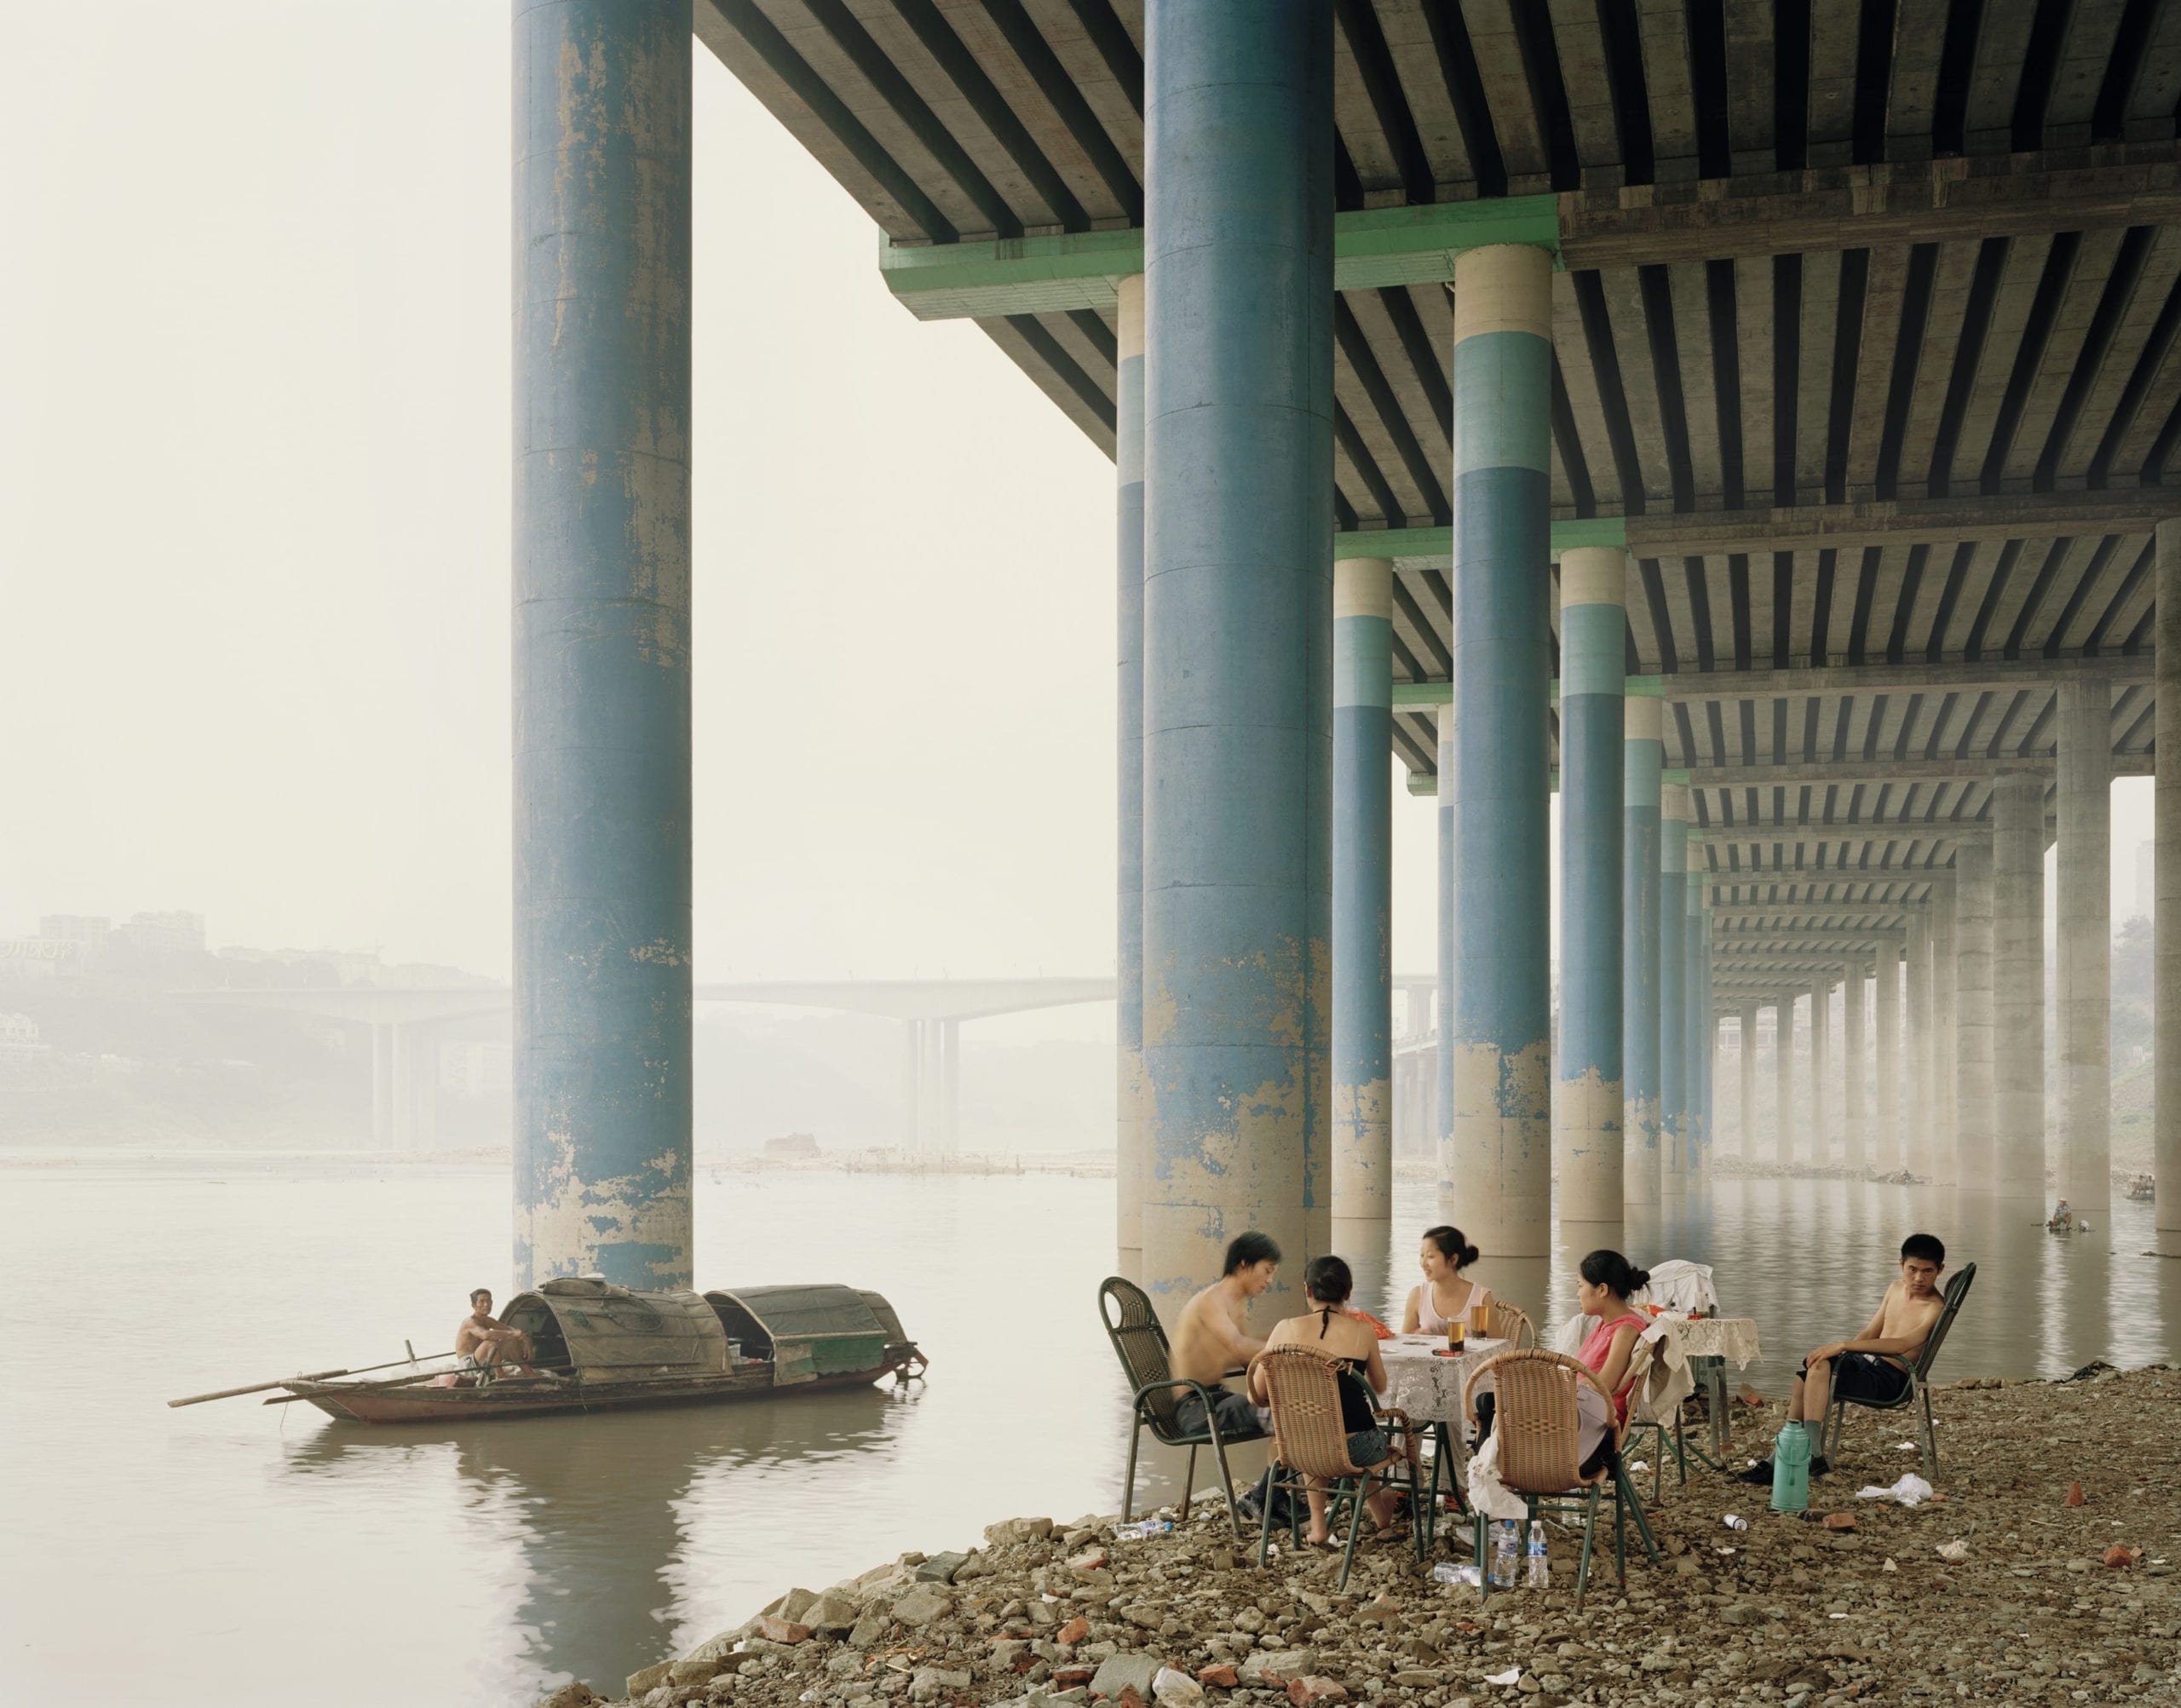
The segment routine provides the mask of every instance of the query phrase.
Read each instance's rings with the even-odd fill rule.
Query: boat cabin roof
[[[511,1300],[501,1315],[509,1325],[530,1330],[543,1366],[620,1379],[665,1370],[682,1373],[728,1369],[728,1337],[716,1309],[695,1292],[636,1291],[591,1277],[557,1277]]]

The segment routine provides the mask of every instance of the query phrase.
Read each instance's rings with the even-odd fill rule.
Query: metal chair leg
[[[1650,1562],[1654,1566],[1660,1564],[1660,1557],[1640,1502],[1627,1487],[1621,1477],[1616,1475],[1615,1481],[1620,1498],[1624,1498]],[[1614,1467],[1617,1473],[1620,1469],[1618,1452],[1614,1456]]]
[[[1920,1441],[1925,1479],[1935,1483],[1937,1473],[1937,1458],[1934,1422],[1931,1407],[1929,1389],[1911,1372],[1910,1379],[1915,1389],[1921,1412]]]
[[[1225,1445],[1216,1422],[1207,1417],[1207,1429],[1227,1498],[1227,1508],[1234,1538],[1239,1544],[1244,1538],[1234,1492],[1232,1475],[1226,1452]],[[1192,1484],[1194,1480],[1194,1447],[1191,1451],[1190,1469]]]
[[[1273,1510],[1280,1485],[1280,1469],[1276,1460],[1269,1465],[1265,1500],[1263,1504],[1260,1538],[1257,1563],[1259,1569],[1264,1567],[1269,1546]]]
[[[1490,1556],[1488,1550],[1488,1520],[1482,1508],[1479,1507],[1474,1512],[1474,1554],[1479,1573],[1480,1608],[1488,1602],[1491,1584]]]
[[[1575,1590],[1577,1608],[1580,1609],[1586,1590],[1588,1574],[1593,1546],[1597,1503],[1597,1492],[1593,1487],[1585,1504],[1583,1535]]]
[[[1134,1481],[1137,1463],[1142,1421],[1140,1412],[1135,1420],[1125,1479],[1124,1495],[1121,1511],[1121,1522],[1131,1522]]]
[[[1185,1523],[1188,1519],[1194,1484],[1194,1467],[1198,1448],[1193,1444],[1188,1449],[1183,1498],[1179,1510],[1179,1521]]]
[[[1344,1550],[1342,1567],[1337,1585],[1337,1593],[1345,1594],[1355,1552],[1367,1512],[1367,1498],[1372,1480],[1369,1474],[1360,1479],[1340,1478],[1328,1500],[1329,1521],[1336,1508],[1338,1492],[1344,1489],[1349,1492],[1349,1503],[1347,1540]]]

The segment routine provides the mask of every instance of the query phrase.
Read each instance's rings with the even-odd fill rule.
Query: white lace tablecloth
[[[1453,1425],[1463,1421],[1463,1389],[1471,1372],[1489,1356],[1510,1348],[1507,1340],[1473,1338],[1462,1355],[1453,1359],[1435,1354],[1445,1343],[1442,1338],[1427,1336],[1402,1336],[1380,1343],[1379,1352],[1389,1379],[1385,1406],[1404,1411],[1413,1423],[1443,1422]]]
[[[1656,1320],[1675,1337],[1684,1357],[1710,1356],[1725,1359],[1737,1368],[1745,1368],[1760,1354],[1758,1326],[1752,1319],[1712,1317],[1692,1321],[1683,1317],[1663,1316]]]

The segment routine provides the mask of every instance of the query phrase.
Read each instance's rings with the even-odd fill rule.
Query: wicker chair
[[[1499,1441],[1499,1479],[1509,1492],[1523,1497],[1531,1524],[1545,1512],[1583,1517],[1583,1538],[1575,1586],[1579,1607],[1585,1592],[1601,1488],[1609,1479],[1614,1496],[1616,1574],[1626,1584],[1626,1519],[1632,1514],[1640,1538],[1653,1565],[1660,1558],[1619,1456],[1617,1432],[1601,1470],[1586,1480],[1580,1472],[1579,1389],[1586,1383],[1612,1404],[1611,1395],[1590,1368],[1563,1354],[1535,1349],[1504,1352],[1489,1359],[1471,1373],[1464,1390],[1464,1413],[1475,1424],[1477,1384],[1489,1375],[1496,1389],[1493,1432]],[[1488,1518],[1481,1508],[1475,1513],[1475,1558],[1480,1575],[1480,1603],[1488,1599],[1491,1585]]]
[[[1212,1448],[1227,1495],[1229,1514],[1236,1541],[1243,1539],[1226,1449],[1214,1412],[1214,1392],[1200,1383],[1173,1377],[1169,1342],[1148,1297],[1137,1285],[1120,1277],[1108,1277],[1097,1290],[1102,1319],[1131,1389],[1133,1421],[1121,1510],[1122,1522],[1129,1522],[1142,1434],[1147,1427],[1162,1446],[1188,1448],[1188,1458],[1180,1515],[1186,1521],[1193,1497],[1197,1448],[1208,1444]],[[1180,1400],[1192,1391],[1204,1402],[1206,1427],[1194,1432],[1183,1430],[1177,1415]]]
[[[1971,1262],[1954,1276],[1944,1289],[1942,1308],[1916,1360],[1908,1367],[1909,1383],[1898,1398],[1889,1402],[1844,1396],[1835,1388],[1830,1397],[1823,1445],[1828,1456],[1837,1456],[1839,1436],[1847,1406],[1850,1404],[1874,1411],[1887,1411],[1915,1406],[1919,1410],[1918,1429],[1923,1472],[1927,1480],[1936,1481],[1938,1463],[1929,1389],[1930,1372],[1973,1282],[1977,1266]]]
[[[1487,1331],[1488,1337],[1507,1341],[1516,1350],[1535,1348],[1537,1342],[1535,1328],[1529,1316],[1519,1308],[1495,1298],[1487,1307],[1488,1322]]]
[[[1349,1504],[1349,1524],[1338,1589],[1344,1593],[1372,1485],[1406,1490],[1411,1543],[1421,1561],[1424,1550],[1419,1492],[1403,1441],[1410,1426],[1404,1412],[1378,1409],[1394,1446],[1393,1456],[1378,1466],[1358,1466],[1350,1458],[1337,1369],[1330,1360],[1305,1347],[1290,1345],[1269,1349],[1257,1360],[1270,1402],[1274,1427],[1270,1481],[1263,1506],[1257,1564],[1263,1566],[1270,1534],[1275,1490],[1285,1487],[1289,1494],[1291,1540],[1299,1548],[1299,1507],[1310,1481],[1328,1487],[1328,1524],[1338,1523],[1344,1501]]]

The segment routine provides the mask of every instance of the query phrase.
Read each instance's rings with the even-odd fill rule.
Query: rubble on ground
[[[682,1659],[640,1670],[619,1699],[642,1708],[1087,1704],[1102,1699],[1119,1708],[1264,1708],[1354,1703],[1465,1708],[1533,1699],[1602,1704],[1768,1702],[1792,1708],[1918,1699],[2059,1704],[2181,1700],[2181,1373],[2158,1366],[2126,1373],[2097,1369],[2062,1383],[1965,1382],[1936,1393],[1942,1458],[1936,1498],[1913,1506],[1857,1495],[1919,1468],[1909,1414],[1853,1412],[1804,1519],[1770,1514],[1764,1492],[1694,1464],[1685,1487],[1670,1473],[1650,1521],[1663,1560],[1652,1567],[1633,1543],[1625,1591],[1614,1581],[1608,1506],[1583,1607],[1573,1595],[1576,1533],[1551,1531],[1552,1588],[1493,1592],[1434,1582],[1430,1564],[1467,1557],[1466,1526],[1444,1520],[1433,1559],[1419,1566],[1405,1540],[1364,1540],[1346,1593],[1337,1592],[1338,1553],[1287,1545],[1257,1570],[1255,1528],[1237,1545],[1221,1497],[1199,1501],[1171,1535],[1124,1539],[1114,1517],[1005,1520],[974,1551],[909,1555],[819,1593],[799,1588]],[[599,1699],[576,1683],[547,1699],[552,1708],[586,1708]],[[1758,1439],[1738,1417],[1739,1444]]]

